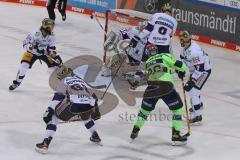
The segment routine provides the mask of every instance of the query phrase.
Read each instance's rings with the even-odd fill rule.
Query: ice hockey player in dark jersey
[[[174,83],[172,74],[175,69],[178,73],[180,79],[185,75],[186,65],[182,62],[176,59],[172,54],[168,53],[159,53],[157,46],[150,44],[146,46],[146,52],[149,56],[149,58],[146,62],[145,67],[147,74],[147,79],[148,85],[144,93],[141,108],[138,113],[138,116],[133,128],[130,138],[133,139],[137,138],[140,130],[143,126],[145,122],[150,114],[155,108],[155,106],[160,99],[162,99],[171,111],[173,116],[172,121],[172,139],[173,145],[179,145],[186,144],[187,140],[187,135],[180,135],[180,133],[182,126],[183,104],[181,99],[174,87]]]
[[[97,98],[95,94],[91,94],[87,87],[87,84],[83,80],[78,78],[74,76],[72,69],[64,67],[62,67],[57,74],[57,76],[61,81],[57,88],[57,90],[54,95],[52,100],[49,105],[44,115],[43,119],[46,124],[46,129],[43,142],[36,144],[36,151],[44,154],[47,153],[49,145],[52,140],[57,129],[57,125],[62,121],[78,121],[82,120],[84,123],[87,129],[91,134],[90,141],[100,144],[101,140],[96,130],[94,120],[100,119],[101,115],[98,108]]]

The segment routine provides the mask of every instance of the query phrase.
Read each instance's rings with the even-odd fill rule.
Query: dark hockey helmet
[[[41,29],[45,31],[46,33],[50,35],[52,32],[55,25],[55,24],[54,20],[48,18],[44,18],[46,19],[43,19]]]
[[[172,13],[172,7],[170,3],[167,3],[162,6],[161,5],[161,10],[164,14],[165,13],[167,12]]]
[[[179,36],[180,42],[182,47],[185,47],[189,45],[191,41],[191,34],[186,30],[184,30],[180,32]]]
[[[157,54],[158,50],[157,46],[152,44],[148,44],[146,47],[146,51],[145,51],[148,56],[152,56]]]
[[[60,81],[61,80],[69,76],[73,76],[73,70],[70,68],[63,66],[60,68],[59,69],[57,72],[57,77]]]

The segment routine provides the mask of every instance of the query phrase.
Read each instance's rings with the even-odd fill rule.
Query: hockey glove
[[[135,48],[140,40],[140,39],[138,36],[134,36],[131,40],[129,46],[133,48]]]
[[[93,113],[92,112],[91,117],[93,120],[97,120],[101,118],[101,114],[99,110],[98,106],[95,106]]]
[[[95,93],[92,93],[92,97],[96,100],[97,103],[98,99],[98,98]]]
[[[178,75],[179,79],[183,80],[185,76],[186,71],[185,73],[185,71],[181,72],[183,71],[176,71],[176,72]]]
[[[46,124],[48,124],[52,119],[53,113],[54,115],[54,110],[50,107],[48,107],[48,108],[45,112],[43,116],[43,119]]]
[[[190,80],[184,85],[183,89],[184,87],[184,91],[185,89],[188,93],[194,86],[194,82]]]
[[[35,49],[37,53],[42,54],[42,55],[45,54],[45,49],[40,45],[42,44],[37,43],[33,45],[33,49]]]
[[[60,56],[58,55],[53,58],[56,62],[55,62],[58,66],[62,64],[62,60]]]

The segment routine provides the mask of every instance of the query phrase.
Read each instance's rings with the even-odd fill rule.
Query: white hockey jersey
[[[144,38],[140,40],[135,48],[129,48],[129,51],[128,49],[127,54],[131,56],[133,58],[138,61],[141,61],[144,51],[145,46],[147,42],[147,37]],[[131,27],[127,29],[123,29],[121,30],[117,33],[120,39],[120,40],[131,39],[135,36],[138,36],[141,31],[140,31],[139,27],[134,26],[136,27]]]
[[[154,13],[148,22],[148,26],[152,26],[150,27],[150,31],[148,27],[143,30],[139,35],[139,38],[144,38],[148,36],[148,42],[155,45],[161,45],[165,46],[170,45],[171,38],[174,34],[176,31],[177,27],[177,23],[176,19],[169,15],[165,13]]]
[[[42,53],[39,53],[37,49],[32,46],[38,45],[38,49],[40,50],[44,50],[46,52],[43,54],[47,54],[49,48],[50,49],[54,49],[55,51],[55,35],[52,33],[51,35],[47,35],[46,37],[43,36],[41,31],[39,30],[41,29],[36,29],[29,33],[27,37],[23,42],[23,48],[27,51],[38,56],[42,55]]]
[[[211,69],[210,60],[208,54],[204,52],[204,51],[195,41],[191,40],[191,43],[189,47],[187,48],[182,47],[182,51],[181,52],[180,57],[185,63],[189,69],[189,71],[192,76],[192,78],[197,79],[201,76],[204,71],[207,71]]]
[[[57,90],[57,91],[62,93],[64,94],[66,93],[70,101],[70,102],[74,103],[83,104],[89,104],[92,106],[94,106],[96,101],[92,96],[89,91],[87,87],[89,87],[88,86],[83,80],[73,76],[74,77],[67,77],[63,80],[63,84],[62,81],[60,85]]]

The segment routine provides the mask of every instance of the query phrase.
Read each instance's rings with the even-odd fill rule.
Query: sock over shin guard
[[[183,108],[180,108],[176,110],[172,110],[173,117],[172,121],[172,125],[175,129],[176,131],[180,131],[182,127],[182,122]]]
[[[136,126],[140,128],[144,125],[144,122],[148,119],[146,118],[150,115],[151,111],[148,111],[142,108],[141,108],[138,114],[137,121],[136,119],[135,126]]]

